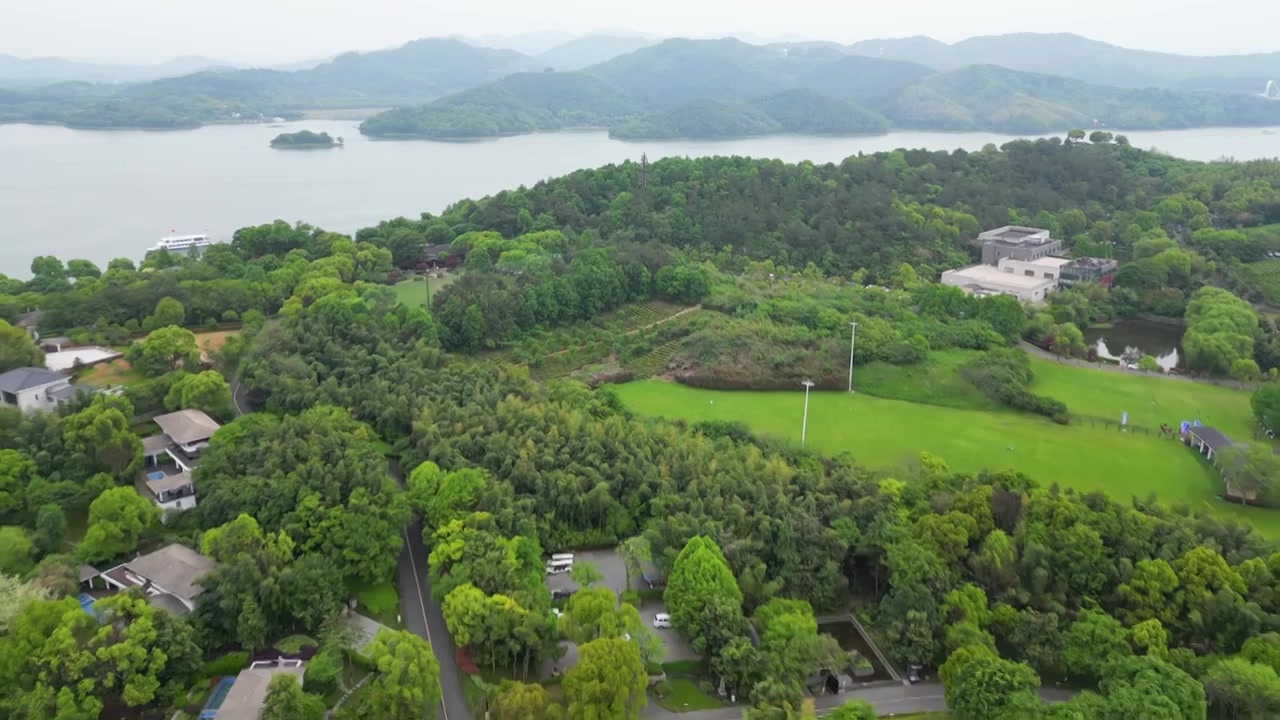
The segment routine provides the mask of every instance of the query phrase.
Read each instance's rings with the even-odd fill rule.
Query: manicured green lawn
[[[356,599],[360,607],[368,616],[389,627],[400,628],[402,624],[398,617],[399,600],[397,591],[391,581],[375,585],[361,584],[348,584],[348,590]]]
[[[392,287],[401,303],[416,305],[425,305],[428,301],[428,283],[430,287],[430,296],[434,297],[435,293],[452,283],[458,278],[458,273],[448,273],[440,278],[429,278],[415,277],[403,280]]]
[[[999,409],[999,405],[985,396],[959,375],[958,368],[982,353],[963,349],[930,353],[926,362],[911,366],[897,366],[881,362],[854,366],[854,387],[858,392],[878,397],[964,409],[993,410]]]
[[[1216,471],[1191,450],[1174,441],[1080,425],[1060,426],[1036,416],[1006,412],[979,412],[872,397],[864,393],[813,392],[810,401],[808,444],[830,455],[848,451],[859,461],[870,466],[888,466],[913,462],[924,451],[942,458],[956,471],[1013,469],[1024,472],[1045,485],[1052,483],[1085,491],[1105,491],[1120,503],[1154,491],[1163,503],[1184,503],[1194,508],[1248,519],[1269,536],[1280,537],[1280,512],[1240,507],[1217,499],[1221,481]],[[619,395],[629,408],[642,414],[698,421],[711,419],[746,421],[756,432],[799,441],[804,392],[764,392],[700,390],[661,381],[642,381],[618,386]]]
[[[672,678],[667,681],[670,686],[670,693],[664,698],[655,698],[655,702],[662,707],[673,712],[685,712],[714,709],[723,707],[724,703],[717,698],[705,694],[700,691],[694,681],[683,678]]]
[[[1224,432],[1234,440],[1244,442],[1252,441],[1254,424],[1249,403],[1250,392],[1231,388],[1144,375],[1138,372],[1120,373],[1064,365],[1038,358],[1032,358],[1032,367],[1035,377],[1030,389],[1036,393],[1054,397],[1065,402],[1072,414],[1104,418],[1118,423],[1123,412],[1129,412],[1129,424],[1156,428],[1163,422],[1176,429],[1180,421],[1197,419]]]

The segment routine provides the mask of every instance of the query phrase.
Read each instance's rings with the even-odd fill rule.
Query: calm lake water
[[[1094,346],[1099,357],[1118,361],[1128,346],[1137,347],[1142,355],[1152,355],[1163,369],[1168,370],[1180,365],[1182,361],[1180,344],[1184,331],[1183,327],[1155,323],[1139,319],[1126,319],[1115,322],[1110,328],[1091,328],[1083,331],[1085,342]]]
[[[547,133],[468,143],[369,140],[358,134],[356,121],[305,121],[277,126],[217,126],[179,132],[82,131],[50,126],[0,125],[0,273],[26,278],[33,256],[83,257],[102,264],[116,256],[139,258],[161,235],[206,232],[226,240],[236,228],[278,219],[309,222],[334,231],[350,232],[388,218],[441,211],[449,204],[590,167],[639,158],[645,152],[652,159],[668,156],[744,155],[796,161],[837,162],[850,155],[902,147],[976,150],[988,143],[1004,143],[1013,137],[986,133],[898,133],[868,137],[773,136],[729,141],[614,141],[602,131]],[[1126,134],[1137,147],[1156,147],[1179,156],[1204,160],[1228,157],[1243,159],[1280,156],[1280,134],[1266,135],[1259,129],[1221,129]],[[271,150],[267,143],[278,133],[306,128],[346,138],[345,149],[286,151]]]

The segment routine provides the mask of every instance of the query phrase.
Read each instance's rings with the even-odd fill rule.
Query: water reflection
[[[1166,371],[1180,366],[1183,362],[1180,345],[1184,328],[1138,319],[1127,319],[1115,322],[1111,327],[1086,329],[1084,333],[1086,343],[1094,346],[1098,357],[1118,362],[1128,346],[1137,348],[1140,354],[1153,356],[1162,369]]]

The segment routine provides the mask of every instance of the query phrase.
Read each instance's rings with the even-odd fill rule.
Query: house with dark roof
[[[93,392],[90,388],[74,384],[72,378],[62,373],[41,368],[29,367],[22,367],[0,374],[0,406],[15,407],[24,412],[51,411],[83,392]]]
[[[198,463],[200,453],[208,444],[210,438],[220,428],[219,424],[201,410],[189,409],[158,416],[154,420],[162,433],[143,439],[144,465],[148,468],[158,467],[164,464],[163,459],[166,455],[178,466],[181,472],[190,473]]]
[[[112,590],[123,590],[136,587],[141,588],[149,604],[178,615],[183,615],[195,609],[195,601],[204,590],[197,582],[218,567],[215,561],[185,546],[175,543],[112,568],[100,574]]]
[[[1217,429],[1207,426],[1195,426],[1188,429],[1185,439],[1186,443],[1194,448],[1209,460],[1216,463],[1215,457],[1221,452],[1236,445],[1230,438]]]
[[[200,717],[215,720],[251,720],[259,717],[265,702],[270,681],[277,675],[286,674],[294,676],[301,687],[304,679],[304,663],[296,659],[279,658],[275,660],[254,661],[250,666],[239,673],[217,707],[206,706]]]

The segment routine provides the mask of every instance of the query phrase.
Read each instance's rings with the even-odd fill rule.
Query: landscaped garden
[[[398,299],[402,303],[415,306],[425,306],[429,301],[430,297],[434,297],[435,293],[452,283],[458,278],[458,273],[445,273],[442,277],[418,276],[412,276],[400,281],[392,287]]]

